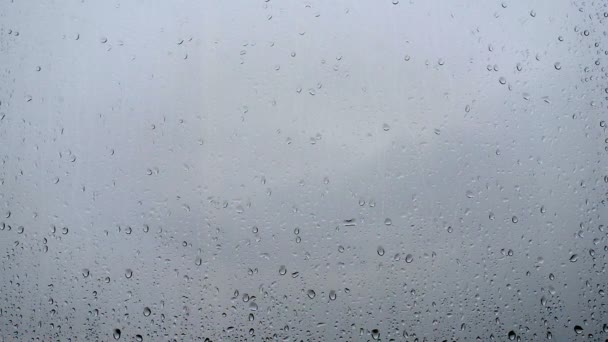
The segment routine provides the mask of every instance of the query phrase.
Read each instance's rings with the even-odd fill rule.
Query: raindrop
[[[372,337],[374,340],[378,340],[380,335],[380,333],[378,329],[373,329],[371,333]]]
[[[413,258],[412,254],[407,254],[405,258],[406,263],[410,263],[413,262]]]
[[[381,246],[380,245],[377,249],[377,253],[379,256],[383,256],[385,253],[385,251],[383,247]]]
[[[120,339],[121,335],[121,330],[119,329],[114,329],[113,334],[114,339],[116,340]]]
[[[130,279],[132,277],[133,273],[134,272],[130,269],[126,269],[125,273],[125,277],[128,279]]]
[[[388,226],[392,225],[392,220],[390,218],[386,218],[384,221],[384,224]]]
[[[313,299],[316,295],[315,291],[311,289],[310,288],[307,292],[307,296],[311,299]]]
[[[390,130],[390,126],[388,124],[384,123],[382,127],[384,131],[388,131]]]
[[[581,326],[577,325],[574,328],[574,332],[575,330],[576,334],[582,334],[583,332],[583,328]]]
[[[561,70],[561,66],[560,62],[556,62],[554,65],[554,68],[557,70]]]
[[[17,228],[17,232],[18,234],[22,234],[24,231],[24,227],[22,226],[18,226]]]
[[[333,301],[334,300],[337,298],[336,292],[333,290],[332,289],[329,293],[329,299]]]
[[[151,312],[150,308],[149,307],[145,307],[143,311],[144,316],[146,317],[150,316]]]
[[[516,336],[515,332],[513,331],[509,331],[508,334],[508,339],[511,340],[515,340]]]
[[[578,255],[576,254],[572,254],[574,255],[571,255],[569,259],[571,263],[572,262],[576,262],[578,259]]]
[[[499,79],[499,83],[503,85],[506,84],[506,78],[504,77],[500,77]]]
[[[517,216],[512,216],[511,222],[512,221],[514,223],[518,223],[518,219]]]
[[[279,269],[279,274],[281,275],[285,275],[287,271],[286,267],[283,265],[281,265]]]

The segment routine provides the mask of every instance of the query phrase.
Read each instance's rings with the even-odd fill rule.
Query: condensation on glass
[[[40,1],[6,0],[0,6],[0,341],[436,341],[605,341],[608,337],[608,209],[608,72],[608,4],[604,1],[423,1],[419,0],[347,1]]]

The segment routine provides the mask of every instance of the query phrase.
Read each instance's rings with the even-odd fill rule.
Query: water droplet
[[[338,249],[339,253],[343,253],[344,251],[344,247],[340,245],[339,247],[338,245]]]
[[[251,303],[250,301],[249,307],[251,311],[256,311],[258,310],[258,306],[256,302],[252,301]]]
[[[82,270],[82,275],[86,278],[90,275],[90,271],[86,268]]]
[[[453,228],[450,226],[447,227],[447,232],[450,233],[454,232],[453,231]]]
[[[603,120],[601,120],[600,123],[600,127],[605,128],[606,126],[606,122]]]
[[[17,232],[18,234],[22,234],[24,231],[24,227],[22,226],[18,226],[17,228]]]
[[[136,341],[138,342],[142,342],[143,340],[143,336],[139,334],[138,333],[135,337]]]
[[[511,340],[515,340],[516,336],[515,332],[513,331],[509,331],[508,334],[508,339]]]
[[[252,228],[252,232],[255,234],[257,234],[259,230],[257,226],[253,226]]]
[[[195,260],[195,265],[197,266],[201,266],[202,264],[202,259],[201,257],[197,257]]]
[[[100,43],[104,44],[109,40],[105,37],[101,37],[100,39]]]
[[[529,14],[530,14],[531,17],[536,17],[536,12],[533,10],[531,10]]]
[[[336,292],[333,290],[332,289],[329,293],[329,299],[333,301],[334,300],[337,298]]]
[[[130,279],[132,277],[133,273],[134,272],[130,269],[126,269],[125,273],[125,277],[128,279]]]
[[[385,253],[385,251],[383,247],[381,246],[380,245],[377,249],[377,253],[379,256],[383,256]]]
[[[388,226],[392,225],[392,220],[390,218],[386,218],[384,221],[384,224]]]
[[[506,78],[504,77],[500,77],[499,79],[499,83],[503,85],[506,84]]]
[[[382,127],[384,131],[388,131],[390,130],[390,126],[386,123],[384,123]]]
[[[511,222],[512,221],[514,223],[518,223],[518,219],[517,216],[512,216]]]
[[[279,274],[281,275],[285,275],[287,271],[286,266],[282,265],[281,265],[279,269]]]
[[[407,254],[405,258],[406,263],[410,263],[413,262],[413,255],[411,254]]]
[[[63,227],[62,229],[62,233],[63,235],[67,235],[69,231],[70,230],[66,227]]]
[[[149,307],[145,307],[143,311],[144,316],[146,317],[150,316],[151,312],[151,309]]]
[[[488,214],[488,218],[491,220],[494,220],[495,218],[495,216],[493,212],[491,212]]]
[[[554,65],[554,68],[557,70],[561,70],[561,64],[560,62],[556,62]]]
[[[581,326],[577,325],[574,328],[575,333],[578,334],[582,334],[583,332],[583,328]]]
[[[546,208],[543,206],[541,206],[540,211],[540,213],[544,214],[545,212],[546,214]]]
[[[378,340],[380,336],[380,333],[378,329],[373,329],[371,332],[372,337],[374,340]]]
[[[392,0],[392,4],[395,5],[399,4],[399,1],[397,0]]]
[[[120,339],[121,335],[121,330],[119,329],[114,329],[113,334],[114,339],[116,340]]]
[[[408,61],[412,58],[408,55],[405,55],[404,58],[405,61]]]
[[[307,296],[311,299],[315,299],[314,298],[316,295],[315,291],[311,289],[310,288],[307,292]]]
[[[576,262],[578,259],[578,255],[576,254],[572,254],[574,255],[571,255],[569,259],[571,263],[572,262]]]

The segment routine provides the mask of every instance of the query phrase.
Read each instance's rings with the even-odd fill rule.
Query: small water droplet
[[[516,336],[515,332],[513,331],[509,331],[508,334],[508,339],[511,340],[515,340]]]
[[[119,329],[114,329],[113,334],[114,339],[116,340],[120,339],[121,335],[121,330]]]
[[[335,291],[333,290],[332,289],[329,293],[329,299],[333,301],[334,300],[336,300],[337,296]]]
[[[384,221],[384,223],[387,227],[388,226],[392,225],[392,220],[390,218],[386,218]]]
[[[406,263],[410,263],[413,262],[413,255],[411,254],[407,254],[405,258]]]
[[[583,332],[583,328],[581,326],[577,325],[574,328],[575,333],[578,334],[582,334]]]
[[[380,245],[377,249],[377,253],[379,256],[383,256],[385,253],[385,251],[383,247],[381,246]]]
[[[518,219],[517,216],[512,216],[511,222],[512,221],[514,223],[518,223]]]
[[[316,295],[315,291],[311,289],[310,288],[307,292],[307,296],[311,299],[314,299]]]
[[[371,332],[372,337],[374,340],[378,340],[380,336],[380,333],[378,329],[373,329]]]
[[[384,131],[388,131],[390,130],[390,126],[386,123],[384,123],[382,127]]]
[[[279,274],[281,275],[285,275],[287,271],[286,266],[282,265],[281,265],[279,269]]]
[[[126,269],[125,272],[125,276],[128,280],[129,279],[132,277],[133,273],[134,272],[130,269]]]
[[[503,85],[506,84],[506,78],[504,77],[500,77],[499,79],[499,83]]]
[[[146,317],[150,316],[151,312],[151,309],[149,307],[145,307],[143,311],[144,316]]]
[[[569,261],[572,262],[576,262],[578,259],[578,255],[576,254],[574,254],[570,256]]]

